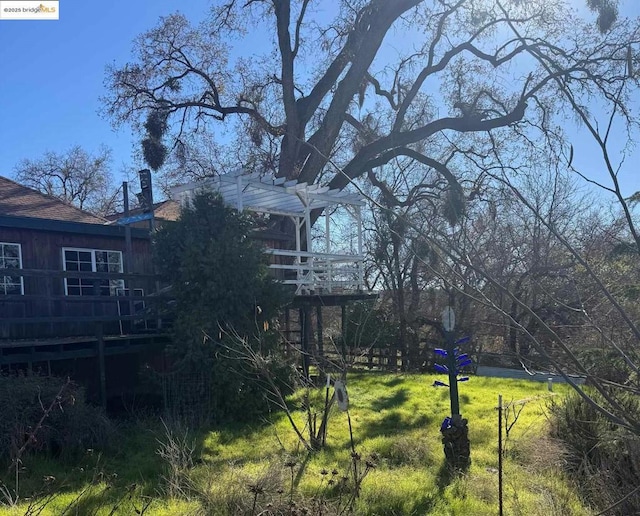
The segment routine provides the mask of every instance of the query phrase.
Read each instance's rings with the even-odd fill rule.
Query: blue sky
[[[113,149],[113,172],[118,172],[122,164],[137,167],[131,157],[133,146],[139,143],[126,128],[115,133],[108,121],[98,116],[99,98],[104,92],[103,83],[105,65],[114,62],[122,64],[129,60],[133,38],[156,25],[159,17],[179,10],[195,21],[202,19],[208,11],[209,0],[194,0],[179,2],[169,0],[139,1],[110,0],[105,2],[73,0],[59,0],[60,21],[28,21],[0,20],[0,175],[11,176],[13,168],[23,158],[37,158],[47,150],[62,152],[77,144],[94,153],[103,144]]]
[[[115,132],[108,121],[99,116],[99,96],[103,94],[104,67],[109,63],[122,64],[129,60],[133,38],[157,24],[158,17],[180,10],[193,22],[201,20],[208,12],[210,0],[192,0],[185,2],[158,0],[91,2],[76,0],[60,0],[60,21],[18,21],[0,20],[0,175],[12,177],[14,166],[24,158],[38,158],[47,150],[62,152],[77,144],[94,153],[103,144],[113,149],[113,171],[118,174],[123,165],[135,170],[144,166],[132,159],[132,152],[140,143],[127,127]],[[635,165],[640,159],[639,151],[627,163],[628,171],[621,176],[627,194],[640,189],[640,179]],[[640,0],[621,0],[623,15],[640,16]],[[580,160],[588,170],[594,158],[586,151]],[[585,0],[570,0],[584,11]],[[598,178],[598,171],[590,171]]]

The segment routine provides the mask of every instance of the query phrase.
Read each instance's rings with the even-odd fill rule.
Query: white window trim
[[[19,265],[19,269],[22,270],[23,268],[22,253],[21,244],[14,242],[0,242],[0,245],[8,245],[17,246],[19,251],[18,255]],[[22,275],[20,277],[20,295],[24,295],[24,279]],[[3,292],[0,295],[10,295]]]
[[[120,256],[120,269],[119,273],[123,273],[123,262],[124,256],[122,251],[105,249],[89,248],[67,247],[62,247],[62,258],[63,270],[67,272],[67,266],[66,262],[65,251],[90,252],[91,256],[92,272],[97,272],[96,259],[96,252],[108,252],[118,253]],[[64,287],[65,295],[69,297],[67,277],[64,277]],[[109,296],[113,295],[110,286],[110,291]]]

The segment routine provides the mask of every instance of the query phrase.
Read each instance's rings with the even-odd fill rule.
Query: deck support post
[[[304,305],[300,310],[301,342],[303,376],[307,381],[309,378],[310,356],[311,325],[310,309],[309,305]]]
[[[318,354],[322,357],[324,357],[323,334],[323,325],[322,306],[318,305],[316,308],[317,333],[318,350]]]
[[[287,306],[287,308],[285,308],[284,316],[285,334],[287,341],[291,342],[291,333],[290,314],[290,310]]]
[[[98,364],[99,368],[100,396],[100,401],[103,408],[106,408],[107,399],[106,388],[106,374],[105,353],[103,329],[102,322],[98,322],[96,328]]]
[[[95,328],[98,366],[99,379],[100,401],[103,408],[106,408],[106,369],[104,343],[104,333],[103,322],[98,320],[95,324]],[[94,316],[98,317],[102,316],[103,308],[101,302],[94,300],[92,303],[92,311]],[[93,280],[93,295],[97,298],[100,294],[100,280]]]

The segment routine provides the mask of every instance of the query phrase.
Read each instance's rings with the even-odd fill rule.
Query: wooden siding
[[[0,226],[0,242],[21,244],[22,259],[23,295],[0,295],[0,348],[5,340],[49,338],[56,338],[95,334],[95,322],[102,319],[105,334],[121,334],[124,327],[130,328],[131,322],[123,322],[120,316],[129,314],[130,303],[114,296],[101,296],[98,287],[92,296],[65,296],[65,277],[77,277],[63,271],[63,247],[118,251],[122,252],[124,268],[129,274],[111,275],[88,273],[82,275],[83,279],[98,286],[99,280],[112,279],[124,280],[127,289],[143,289],[145,297],[156,292],[156,279],[151,276],[153,272],[150,239],[139,235],[132,239],[131,263],[127,263],[126,243],[122,229],[86,224],[70,224],[78,231],[71,232],[37,229],[30,227],[12,227]],[[149,300],[142,298],[133,301],[148,304]],[[99,234],[90,234],[94,230]],[[16,270],[11,273],[18,275]]]
[[[22,228],[0,227],[0,242],[19,243],[22,247],[22,265],[24,269],[54,270],[63,271],[62,248],[67,247],[121,251],[126,262],[126,248],[125,239],[118,235],[112,236],[70,233]],[[150,238],[132,238],[132,262],[128,271],[143,274],[150,274],[154,272],[151,258]]]

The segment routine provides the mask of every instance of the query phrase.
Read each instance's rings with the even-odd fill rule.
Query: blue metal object
[[[445,417],[441,425],[441,432],[449,428],[451,428],[451,424],[452,420],[450,417]]]
[[[151,213],[143,213],[141,214],[135,215],[118,219],[116,222],[119,225],[124,225],[133,223],[146,220],[150,220],[154,215]]]
[[[449,385],[436,379],[433,384],[434,387],[449,387],[450,391],[451,407],[452,418],[460,415],[457,382],[465,382],[469,380],[468,376],[459,376],[463,368],[469,366],[473,363],[468,353],[461,353],[460,348],[456,346],[471,341],[469,336],[454,341],[453,332],[447,330],[445,333],[447,348],[435,348],[434,351],[437,355],[446,359],[447,365],[435,363],[433,368],[440,373],[447,374],[449,378]],[[450,427],[451,419],[446,417],[441,430]]]

